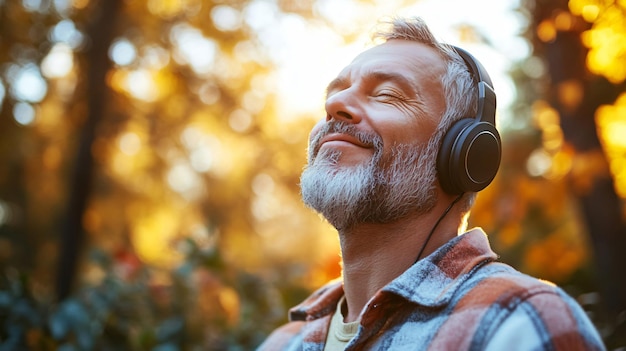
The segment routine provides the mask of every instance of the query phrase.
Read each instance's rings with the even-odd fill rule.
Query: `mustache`
[[[320,142],[324,137],[330,134],[336,133],[348,135],[357,139],[361,143],[368,147],[372,147],[377,152],[382,149],[383,142],[381,137],[376,133],[359,130],[355,125],[341,121],[330,120],[331,121],[322,126],[322,127],[315,137],[311,140],[310,147],[313,156],[317,155],[320,147],[321,147]]]

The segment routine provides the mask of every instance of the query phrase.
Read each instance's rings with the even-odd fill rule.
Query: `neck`
[[[453,199],[449,201],[439,201],[437,205],[430,213],[408,216],[395,222],[382,224],[370,223],[359,224],[348,230],[343,230],[339,232],[343,264],[343,277],[348,313],[344,321],[349,322],[357,320],[364,307],[374,294],[413,265],[420,251],[424,247],[421,258],[426,257],[448,241],[459,234],[462,222],[462,214],[456,208],[452,208],[435,229],[431,238],[427,240],[428,235]]]

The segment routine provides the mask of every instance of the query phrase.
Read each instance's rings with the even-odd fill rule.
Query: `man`
[[[478,228],[465,232],[466,220],[476,192],[488,185],[495,175],[500,161],[500,139],[495,127],[495,96],[485,69],[465,51],[438,42],[421,19],[393,19],[389,30],[376,34],[385,41],[359,54],[328,86],[325,118],[313,128],[310,139],[308,165],[301,177],[302,196],[305,203],[322,214],[338,231],[342,251],[343,275],[341,281],[331,282],[290,311],[290,322],[277,330],[260,346],[261,350],[604,350],[599,334],[575,301],[557,287],[522,274],[496,260],[483,231]]]

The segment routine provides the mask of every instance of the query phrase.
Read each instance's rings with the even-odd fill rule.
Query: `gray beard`
[[[318,141],[325,134],[321,131],[317,139],[312,141],[309,151],[309,162],[301,177],[301,192],[304,203],[321,214],[338,230],[347,230],[360,223],[391,223],[412,213],[417,215],[429,212],[434,207],[436,200],[435,190],[436,170],[435,161],[437,146],[432,140],[425,146],[403,144],[393,146],[391,155],[384,157],[382,151],[382,142],[378,136],[371,136],[371,140],[361,140],[370,143],[374,146],[375,152],[369,163],[350,167],[341,167],[337,163],[341,155],[340,151],[319,151]]]

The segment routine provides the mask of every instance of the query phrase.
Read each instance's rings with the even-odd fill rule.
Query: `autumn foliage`
[[[316,31],[323,39],[348,45],[360,39],[362,29],[348,27],[324,11],[325,1],[218,1],[26,0],[0,2],[0,350],[24,349],[248,350],[259,344],[272,329],[286,320],[286,311],[317,286],[340,275],[338,244],[332,228],[300,203],[298,183],[304,160],[308,132],[321,115],[324,86],[311,87],[306,79],[321,75],[315,69],[332,58],[327,52],[311,59],[310,72],[285,70],[292,57],[285,57],[284,46],[298,41],[301,31]],[[509,107],[514,118],[500,126],[504,142],[502,169],[493,184],[479,195],[470,222],[485,228],[502,260],[525,272],[558,283],[585,306],[610,347],[625,346],[626,290],[622,270],[626,265],[626,237],[624,203],[626,196],[626,5],[623,1],[522,1],[517,12],[529,22],[523,35],[531,49],[529,56],[510,67],[516,90],[516,101]],[[278,87],[291,80],[315,108],[295,110],[296,98]],[[476,30],[465,26],[461,31],[466,40],[480,41]],[[352,6],[374,11],[377,1],[357,1]]]

